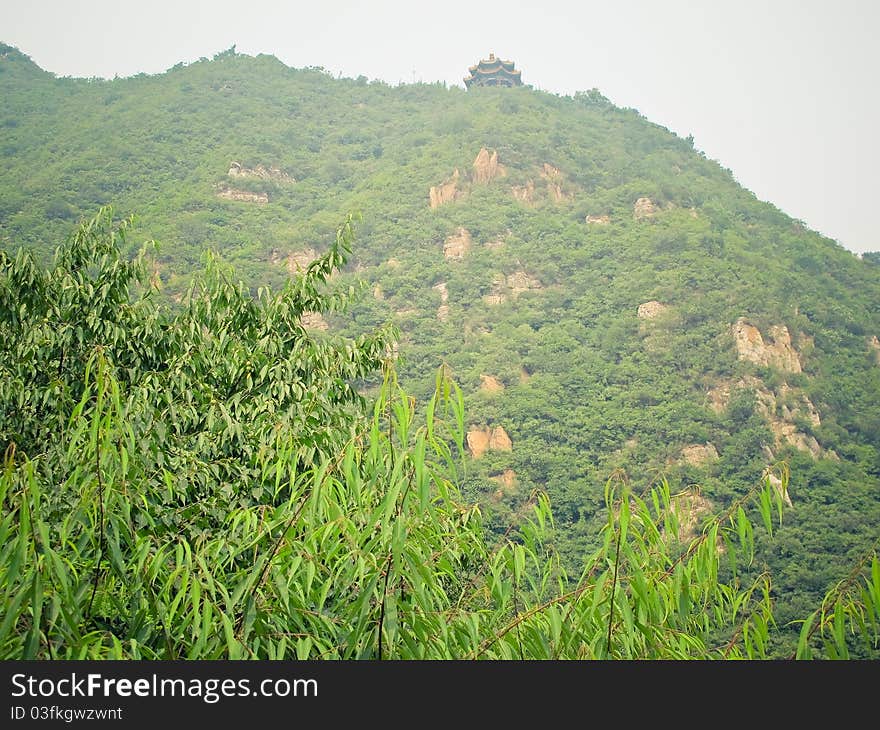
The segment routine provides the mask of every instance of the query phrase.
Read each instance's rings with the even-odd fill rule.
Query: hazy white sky
[[[43,68],[60,76],[123,76],[164,71],[175,64],[210,56],[235,44],[239,53],[271,53],[291,67],[321,66],[335,74],[383,79],[390,83],[439,80],[462,86],[467,67],[491,52],[515,62],[525,83],[564,95],[596,87],[617,105],[630,107],[683,136],[693,134],[696,147],[732,170],[739,183],[853,251],[878,250],[876,177],[880,170],[880,97],[876,75],[880,72],[880,2],[876,0],[594,0],[539,2],[484,0],[309,0],[149,0],[0,0],[0,40],[19,48]]]

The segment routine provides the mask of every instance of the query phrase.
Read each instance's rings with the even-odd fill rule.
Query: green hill
[[[437,366],[445,361],[466,396],[471,459],[462,485],[468,497],[484,504],[497,533],[518,519],[534,488],[548,491],[556,518],[554,539],[572,566],[596,543],[605,515],[603,484],[620,469],[637,492],[665,477],[675,492],[700,489],[688,502],[694,520],[728,505],[781,460],[791,466],[790,508],[773,541],[761,540],[753,571],[771,569],[779,624],[803,617],[877,540],[880,508],[880,267],[850,253],[741,187],[730,173],[671,132],[589,90],[569,98],[524,88],[447,88],[441,84],[400,85],[334,78],[321,69],[290,69],[271,56],[247,57],[229,51],[158,75],[106,80],[54,78],[10,46],[0,46],[0,146],[0,239],[7,250],[25,246],[46,258],[78,221],[106,203],[139,219],[131,250],[145,238],[157,240],[153,279],[166,299],[178,301],[207,250],[217,251],[251,287],[280,286],[332,242],[332,233],[349,211],[361,211],[353,257],[331,285],[367,284],[351,312],[312,319],[312,327],[351,336],[389,321],[400,327],[400,380],[422,401],[430,396]]]

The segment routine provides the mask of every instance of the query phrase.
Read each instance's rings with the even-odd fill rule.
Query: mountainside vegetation
[[[878,526],[880,519],[880,269],[761,201],[685,140],[591,90],[566,98],[528,88],[448,88],[441,84],[388,85],[226,52],[158,75],[109,80],[54,78],[13,47],[0,46],[2,289],[0,436],[6,454],[3,491],[5,543],[1,557],[9,612],[0,629],[4,655],[85,656],[580,657],[877,656]],[[353,210],[361,213],[354,247],[351,221],[337,228]],[[138,225],[112,221],[109,205]]]

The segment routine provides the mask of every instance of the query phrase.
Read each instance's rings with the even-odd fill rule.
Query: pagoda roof
[[[508,86],[521,85],[521,72],[514,68],[514,62],[500,59],[495,57],[494,53],[490,53],[489,59],[482,59],[476,64],[469,67],[469,76],[464,79],[466,86],[470,87],[474,82],[478,85],[503,85]]]

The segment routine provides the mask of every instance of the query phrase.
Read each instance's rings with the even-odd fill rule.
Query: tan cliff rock
[[[642,197],[637,199],[634,205],[634,219],[639,220],[653,217],[658,210],[658,208],[650,198]]]
[[[484,147],[482,147],[474,160],[472,167],[472,179],[475,184],[486,184],[497,178],[506,174],[506,169],[498,162],[498,153],[494,149],[491,153]]]
[[[539,280],[521,269],[508,275],[496,275],[493,279],[489,294],[483,296],[483,301],[490,306],[500,304],[509,298],[514,299],[524,292],[543,289],[543,286]]]
[[[533,204],[535,197],[535,186],[533,180],[528,180],[526,184],[522,186],[511,186],[511,192],[515,200],[528,205]]]
[[[514,470],[507,468],[501,474],[490,476],[489,479],[499,484],[500,488],[495,495],[497,499],[505,494],[510,494],[516,492],[517,482],[517,475]]]
[[[681,450],[681,454],[682,460],[686,463],[694,466],[698,466],[715,461],[719,460],[719,455],[714,445],[710,443],[704,444],[694,444],[686,446]]]
[[[880,365],[880,340],[875,334],[868,340],[868,345],[869,349],[873,351],[877,364]]]
[[[533,277],[522,270],[519,270],[507,275],[505,282],[507,287],[514,298],[521,293],[532,290],[543,289],[542,284],[537,278]]]
[[[446,282],[440,282],[432,287],[432,289],[438,292],[440,296],[441,303],[438,307],[436,315],[438,320],[442,322],[448,321],[450,314],[450,308],[448,304],[448,291]]]
[[[448,290],[446,282],[440,282],[437,284],[433,285],[432,289],[438,292],[440,296],[441,303],[446,303],[448,300]]]
[[[678,538],[680,542],[688,542],[698,535],[701,518],[713,512],[713,506],[710,500],[705,497],[697,490],[689,490],[671,496],[670,509],[675,515],[678,523]]]
[[[230,164],[227,175],[234,178],[252,178],[290,184],[297,182],[292,176],[277,167],[269,167],[259,164],[252,168],[248,168],[233,160]]]
[[[286,258],[286,268],[290,274],[296,274],[306,270],[309,264],[313,262],[319,256],[314,248],[307,248],[298,251],[290,252]]]
[[[739,359],[751,362],[761,366],[770,366],[787,372],[800,373],[802,369],[799,357],[791,342],[790,333],[785,325],[777,325],[771,326],[768,332],[768,339],[766,343],[757,327],[749,323],[744,318],[740,318],[731,328]]]
[[[451,178],[442,183],[438,186],[432,186],[429,191],[429,201],[431,209],[435,209],[444,204],[455,200],[461,197],[464,193],[458,188],[460,176],[459,170],[456,168]]]
[[[793,507],[793,504],[787,489],[785,489],[782,481],[772,470],[769,466],[763,471],[762,478],[767,480],[777,493],[781,495],[784,503],[789,507]]]
[[[563,176],[560,170],[556,167],[545,162],[539,174],[545,180],[549,196],[556,202],[560,202],[567,197],[562,190]]]
[[[755,407],[765,420],[774,436],[774,449],[778,450],[788,445],[809,453],[815,458],[838,458],[834,452],[823,450],[817,440],[812,435],[802,432],[797,425],[798,421],[808,421],[813,428],[821,427],[821,418],[818,410],[806,394],[799,390],[783,383],[774,392],[768,389],[762,381],[757,378],[747,376],[734,383],[728,381],[720,383],[707,391],[708,406],[715,412],[721,415],[728,406],[733,393],[737,390],[746,389],[753,390],[755,397]]]
[[[652,300],[639,305],[637,311],[637,315],[639,319],[653,319],[661,315],[668,310],[668,306],[656,300]]]
[[[304,312],[300,317],[300,322],[305,329],[322,331],[326,331],[330,328],[328,324],[320,313],[314,312]]]
[[[262,204],[266,204],[270,201],[267,193],[258,193],[236,189],[231,187],[223,186],[217,191],[217,197],[226,200]]]
[[[444,257],[448,260],[460,260],[464,258],[472,244],[471,232],[460,226],[456,231],[445,240],[443,249],[444,253]]]
[[[503,392],[505,388],[503,383],[492,375],[481,374],[480,377],[481,381],[480,390],[485,393],[492,394]]]
[[[474,459],[479,459],[487,450],[512,451],[512,443],[507,433],[503,427],[499,426],[494,428],[472,429],[467,432],[467,444]]]
[[[592,225],[610,225],[611,220],[609,215],[605,214],[606,215],[588,215],[584,218],[586,223]]]

